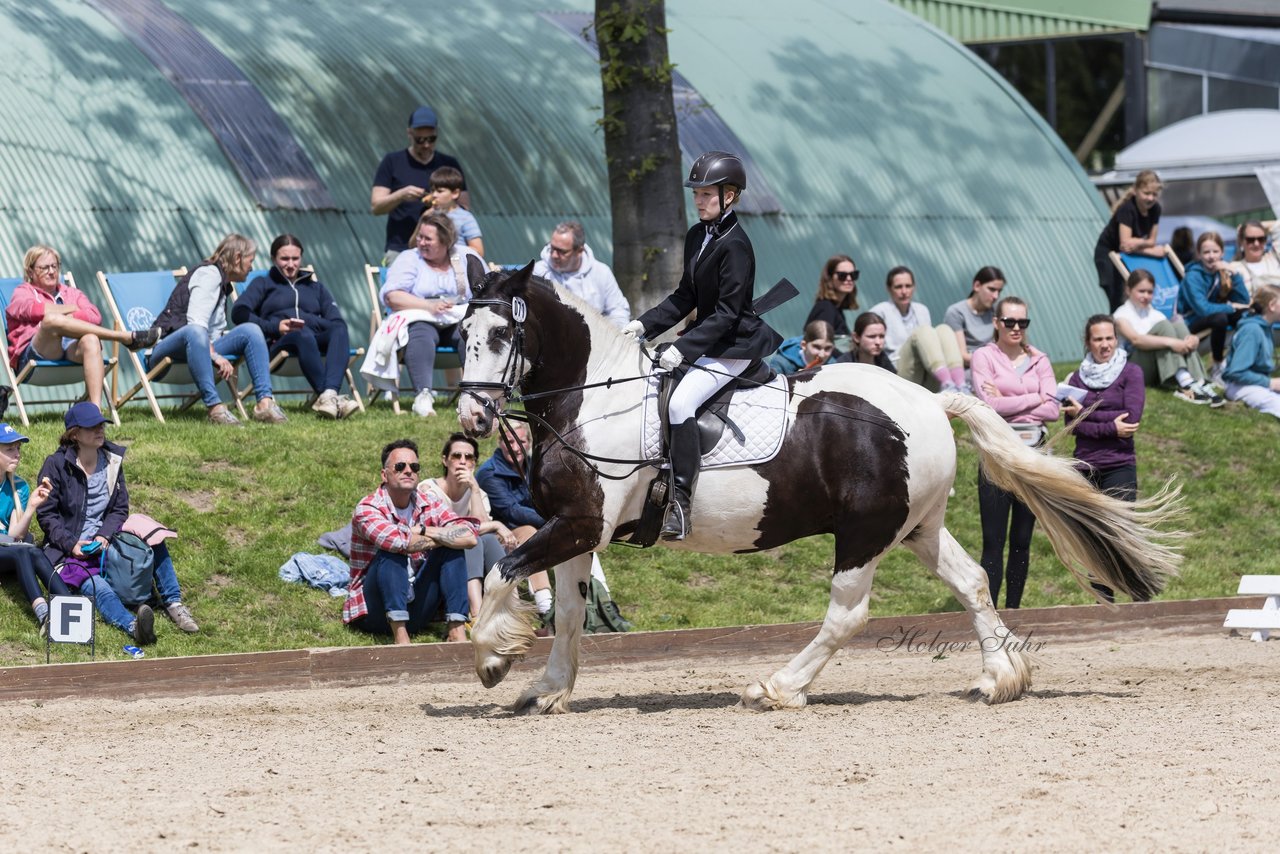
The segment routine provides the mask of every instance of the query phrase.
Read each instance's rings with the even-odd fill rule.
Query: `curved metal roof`
[[[367,213],[371,177],[382,154],[405,144],[404,117],[419,102],[431,103],[441,116],[439,149],[461,158],[491,260],[520,261],[536,256],[554,222],[571,215],[583,220],[598,257],[611,259],[610,212],[603,140],[595,125],[601,99],[597,65],[533,0],[486,0],[445,6],[373,2],[354,12],[349,2],[311,0],[304,15],[280,0],[164,0],[244,75],[292,132],[338,207],[332,211],[261,210],[201,121],[157,68],[106,18],[78,0],[47,0],[38,4],[0,6],[9,55],[23,59],[0,68],[0,180],[6,188],[0,220],[0,274],[16,275],[23,249],[35,241],[57,244],[82,283],[96,270],[153,269],[193,263],[230,230],[245,231],[264,245],[279,231],[291,230],[307,243],[307,255],[354,319],[367,315],[360,266],[381,255],[383,220]],[[1075,357],[1083,318],[1106,306],[1096,285],[1090,251],[1107,212],[1071,154],[1029,106],[974,54],[932,26],[883,0],[794,0],[781,9],[771,0],[700,0],[668,3],[669,50],[681,73],[745,145],[781,199],[781,213],[744,218],[758,254],[760,291],[786,275],[807,294],[769,317],[786,334],[798,334],[823,260],[844,251],[859,261],[864,306],[885,298],[879,283],[888,267],[904,262],[918,272],[919,296],[936,315],[967,293],[973,271],[997,263],[1042,319],[1035,342],[1060,360]],[[559,9],[590,13],[592,0],[561,0]]]

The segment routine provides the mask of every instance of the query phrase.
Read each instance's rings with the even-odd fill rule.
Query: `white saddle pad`
[[[715,447],[703,450],[702,469],[763,463],[773,459],[779,451],[789,426],[788,388],[785,377],[779,375],[766,385],[736,390],[732,398],[728,414],[730,419],[743,433],[746,441],[740,442],[728,424]],[[662,452],[662,436],[658,410],[659,378],[652,374],[648,379],[644,398],[643,451],[646,458],[657,458]]]

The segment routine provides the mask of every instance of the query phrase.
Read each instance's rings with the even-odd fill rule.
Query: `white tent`
[[[1195,116],[1163,128],[1118,153],[1114,170],[1093,179],[1100,188],[1127,187],[1142,169],[1156,169],[1166,186],[1162,201],[1166,212],[1221,216],[1267,208],[1280,209],[1280,110],[1249,109],[1214,112]]]

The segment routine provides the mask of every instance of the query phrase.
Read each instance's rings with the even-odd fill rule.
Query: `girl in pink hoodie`
[[[1044,423],[1059,418],[1059,404],[1055,396],[1057,385],[1048,357],[1027,343],[1027,330],[1030,324],[1026,304],[1018,297],[1005,297],[995,305],[995,330],[992,342],[974,350],[971,361],[972,383],[976,395],[1002,416],[1025,443],[1034,447],[1043,443],[1047,434]],[[1035,518],[1027,506],[988,481],[980,467],[978,491],[983,543],[981,564],[987,573],[993,605],[997,603],[1002,582],[1007,575],[1006,608],[1019,608],[1028,572],[1030,546]],[[1009,543],[1007,570],[1003,566],[1006,537]]]

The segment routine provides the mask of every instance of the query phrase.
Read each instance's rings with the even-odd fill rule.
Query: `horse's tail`
[[[977,398],[946,391],[936,396],[949,416],[961,418],[969,428],[979,452],[984,474],[992,484],[1015,495],[1033,511],[1063,564],[1087,591],[1093,580],[1124,592],[1137,601],[1147,601],[1162,590],[1168,578],[1176,575],[1182,558],[1174,543],[1186,536],[1184,532],[1157,530],[1160,525],[1172,522],[1183,511],[1179,488],[1167,483],[1157,494],[1134,503],[1117,499],[1095,488],[1076,469],[1070,460],[1035,451],[1023,444],[1000,416]]]

